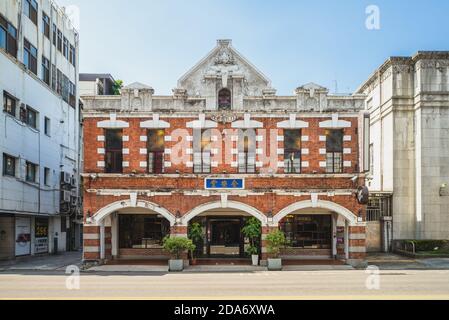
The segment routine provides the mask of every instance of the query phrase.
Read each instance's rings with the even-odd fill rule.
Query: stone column
[[[83,260],[88,261],[100,261],[100,226],[93,226],[83,225]]]
[[[267,259],[269,258],[269,254],[267,248],[267,244],[266,239],[267,235],[271,232],[279,229],[279,227],[277,226],[263,226],[262,228],[261,247],[261,256],[260,265],[262,266],[266,266],[267,264]]]
[[[104,221],[103,219],[100,223],[100,259],[103,260],[105,259],[105,228]]]
[[[333,214],[332,215],[332,257],[335,258],[337,257],[337,223],[338,217],[335,213]]]
[[[345,259],[348,260],[349,258],[349,224],[348,220],[345,219],[344,237],[344,247]]]
[[[349,240],[348,242],[349,246],[348,251],[349,255],[347,263],[358,267],[366,265],[366,225],[361,223],[355,226],[349,226]]]

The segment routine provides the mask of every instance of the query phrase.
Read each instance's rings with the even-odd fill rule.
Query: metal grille
[[[367,209],[367,221],[379,221],[381,217],[391,216],[392,212],[392,199],[391,195],[371,195],[369,201]]]

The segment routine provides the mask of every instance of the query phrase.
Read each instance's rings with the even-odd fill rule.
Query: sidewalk
[[[82,252],[66,252],[56,255],[34,256],[25,257],[10,261],[0,261],[0,271],[12,271],[16,270],[20,271],[24,270],[39,271],[50,271],[65,270],[66,266],[73,265],[80,266],[82,262],[81,258]]]
[[[391,253],[368,253],[367,258],[368,264],[376,266],[383,270],[411,270],[416,269],[439,270],[449,270],[449,258],[430,258],[416,259],[403,256]]]

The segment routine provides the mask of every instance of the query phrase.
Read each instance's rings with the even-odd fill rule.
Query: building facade
[[[367,95],[366,106],[371,115],[371,140],[370,144],[372,163],[368,177],[368,185],[372,195],[371,203],[373,210],[372,220],[375,231],[377,221],[387,219],[386,228],[382,227],[383,238],[392,239],[449,239],[449,193],[448,189],[449,177],[449,52],[430,52],[422,51],[411,57],[391,57],[359,88],[358,93]],[[382,250],[388,250],[391,241],[382,241]],[[375,251],[380,243],[372,246]]]
[[[79,87],[80,87],[79,91],[81,96],[98,95],[114,95],[113,87],[116,80],[109,74],[93,74],[81,73],[79,76]]]
[[[5,0],[0,2],[0,93],[3,98],[3,109],[0,115],[0,157],[2,172],[0,178],[0,259],[12,259],[16,257],[54,252],[81,248],[81,227],[79,195],[79,172],[80,116],[78,90],[78,35],[63,10],[49,0]]]
[[[262,235],[259,247],[263,264],[268,256],[265,238],[270,231],[280,228],[291,244],[281,252],[284,259],[340,259],[353,264],[361,263],[365,256],[365,217],[364,192],[365,170],[369,168],[365,145],[369,142],[369,119],[364,110],[365,95],[331,96],[327,89],[312,83],[297,88],[293,96],[277,96],[268,78],[233,48],[230,40],[219,40],[215,48],[179,80],[172,96],[157,96],[151,87],[138,83],[124,87],[119,96],[83,96],[84,148],[84,260],[107,261],[113,259],[133,259],[168,258],[160,243],[165,236],[187,236],[191,224],[199,225],[203,233],[203,240],[197,247],[197,256],[205,258],[245,258],[249,243],[240,230],[252,216],[260,222]]]

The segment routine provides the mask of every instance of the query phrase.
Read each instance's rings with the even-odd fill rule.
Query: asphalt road
[[[449,270],[414,270],[380,271],[379,279],[361,270],[350,270],[346,271],[305,271],[226,273],[144,273],[115,274],[107,273],[82,273],[79,279],[80,289],[68,290],[66,286],[67,279],[72,288],[76,286],[76,278],[70,278],[62,272],[29,271],[0,273],[0,299],[212,299],[216,300],[227,299],[254,299],[258,300],[277,299],[444,299],[449,300]],[[367,288],[367,281],[372,289]]]

